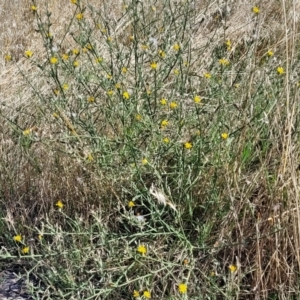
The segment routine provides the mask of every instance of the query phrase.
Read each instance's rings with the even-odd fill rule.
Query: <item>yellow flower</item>
[[[37,11],[37,8],[34,4],[33,6],[32,4],[31,9],[33,12]]]
[[[130,98],[130,94],[126,91],[124,91],[123,94],[122,94],[124,99],[128,100]]]
[[[229,61],[227,59],[223,58],[219,60],[219,64],[226,66],[230,65],[229,64]]]
[[[39,234],[38,237],[39,240],[41,241],[43,237],[43,235],[41,234]]]
[[[137,114],[135,117],[136,120],[139,121],[143,118],[142,117],[140,114]]]
[[[231,265],[233,264],[229,265],[228,269],[229,267],[229,269],[232,273],[236,271],[237,270],[237,266],[235,265]]]
[[[280,75],[284,74],[284,68],[280,66],[277,68],[277,73]]]
[[[260,8],[258,6],[254,6],[252,9],[253,13],[258,14],[260,13]]]
[[[160,57],[164,58],[166,54],[165,53],[163,50],[159,50],[159,52],[158,52]]]
[[[178,289],[179,293],[183,294],[186,293],[187,293],[187,285],[183,283],[182,283],[178,285]]]
[[[60,209],[63,208],[64,205],[61,200],[58,200],[55,205],[56,206]]]
[[[154,70],[156,70],[158,66],[157,63],[153,62],[150,64],[150,67]]]
[[[57,57],[51,57],[50,59],[50,63],[53,64],[57,64],[58,62],[58,61]]]
[[[73,64],[74,67],[78,67],[80,63],[78,62],[80,61],[74,61]]]
[[[169,103],[171,104],[169,105],[171,109],[174,109],[178,106],[176,102],[172,101],[174,102]]]
[[[186,142],[185,144],[184,142],[184,147],[187,149],[191,149],[193,147],[191,143],[190,142]]]
[[[139,245],[137,249],[137,251],[143,255],[145,255],[147,253],[147,249],[145,245]]]
[[[25,56],[28,58],[32,57],[33,53],[32,51],[28,50],[25,51]]]
[[[89,42],[86,46],[86,47],[88,50],[92,50],[93,48],[93,47]]]
[[[27,245],[26,247],[25,247],[20,251],[24,254],[28,254],[30,249]]]
[[[228,138],[228,133],[225,133],[225,132],[221,134],[221,136],[224,140]]]
[[[180,46],[177,42],[173,47],[173,48],[175,51],[179,51],[180,50]]]
[[[108,74],[107,75],[107,79],[111,80],[112,79],[112,75]]]
[[[59,95],[60,93],[61,92],[57,89],[54,89],[53,91],[55,95]]]
[[[151,293],[147,290],[146,289],[143,293],[143,295],[146,299],[150,299],[151,297]]]
[[[82,20],[84,17],[85,16],[81,13],[80,13],[76,15],[76,19],[78,20]]]
[[[127,73],[127,68],[125,67],[122,68],[122,73]]]
[[[163,140],[164,143],[168,144],[170,141],[168,137],[165,137]]]
[[[77,0],[71,0],[72,5],[73,4],[77,4]]]
[[[62,57],[63,60],[68,60],[69,56],[68,54],[63,54]]]
[[[134,289],[133,296],[134,298],[138,298],[140,296],[139,291],[135,290]]]
[[[232,44],[230,40],[227,40],[225,43],[225,44],[227,47],[227,49],[228,51],[232,49],[231,48]]]
[[[195,96],[194,97],[194,102],[196,103],[200,103],[201,102],[201,98],[197,95]]]
[[[148,164],[148,160],[145,158],[143,159],[142,160],[142,164],[144,165]]]
[[[22,240],[22,236],[21,235],[17,235],[13,237],[13,240],[17,242],[21,242]]]
[[[109,43],[112,42],[113,38],[112,40],[112,37],[108,37],[107,39],[107,43],[108,41]]]
[[[120,83],[116,83],[115,86],[116,89],[120,89],[121,88],[121,84]]]
[[[55,112],[52,114],[54,118],[58,118],[59,115]]]
[[[111,96],[115,93],[114,92],[113,90],[109,90],[108,92],[107,90],[107,95],[110,96]]]
[[[204,73],[204,77],[208,79],[212,78],[211,77],[211,74],[209,73]]]
[[[29,128],[23,131],[23,135],[26,136],[30,135],[31,131],[31,129]]]
[[[272,50],[268,50],[267,55],[271,57],[272,55],[273,57],[274,53]]]
[[[88,97],[88,102],[91,103],[95,102],[95,98],[93,96],[89,96],[91,97]]]
[[[78,55],[80,51],[76,48],[72,50],[72,52],[74,55]]]
[[[11,61],[12,58],[11,55],[8,54],[4,56],[5,60],[7,61]]]
[[[129,38],[130,41],[134,41],[134,36],[132,35],[130,35]]]
[[[135,206],[134,200],[133,202],[132,200],[128,202],[128,207],[132,208],[133,207]]]
[[[69,88],[68,84],[63,84],[62,88],[64,89],[62,90],[68,90]]]
[[[174,72],[175,75],[179,75],[180,71],[177,69],[175,69]]]
[[[167,103],[167,99],[163,98],[160,100],[160,104],[162,105],[166,105]]]
[[[89,153],[87,157],[87,160],[90,162],[92,162],[94,159],[91,153]]]
[[[168,126],[169,122],[168,120],[162,120],[161,123],[161,127],[163,127]]]

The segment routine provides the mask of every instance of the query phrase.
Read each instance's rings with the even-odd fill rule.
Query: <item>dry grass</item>
[[[138,68],[129,37],[138,25],[138,43],[151,45],[148,38],[156,38],[159,46],[171,51],[174,40],[185,46],[181,63],[182,81],[170,72],[152,94],[182,103],[181,115],[156,110],[157,118],[145,114],[142,102],[131,110],[123,121],[120,105],[122,95],[106,110],[108,84],[100,79],[105,76],[103,69],[97,79],[101,88],[95,92],[98,102],[79,117],[87,95],[76,76],[66,77],[72,89],[67,102],[52,107],[56,85],[47,74],[23,55],[29,48],[40,61],[46,62],[48,55],[38,31],[38,20],[30,9],[31,1],[2,1],[0,15],[2,20],[0,34],[0,75],[1,122],[0,163],[1,219],[0,256],[5,257],[2,268],[16,260],[27,265],[43,284],[34,290],[37,296],[43,290],[44,299],[131,299],[133,290],[151,290],[153,299],[258,299],[296,299],[299,288],[299,272],[300,222],[298,177],[299,141],[298,135],[299,93],[297,86],[299,79],[299,6],[298,2],[259,1],[260,15],[252,14],[253,3],[245,0],[231,1],[189,1],[192,11],[183,35],[176,21],[180,19],[180,9],[185,6],[166,1],[158,5],[152,1],[139,7],[144,23],[125,14],[122,0],[111,5],[94,1],[81,1],[86,8],[85,16],[89,23],[98,22],[108,33],[93,32],[94,44],[105,60],[115,62],[109,70],[116,73],[125,63],[133,70]],[[66,53],[79,45],[71,36],[80,36],[82,28],[74,25],[67,29],[76,7],[68,1],[48,1],[52,25],[51,32],[59,53]],[[153,88],[152,73],[145,70],[154,54],[139,54],[140,73],[131,71],[122,84],[138,99],[146,99],[145,90]],[[174,117],[188,125],[170,126],[163,134],[176,141],[172,151],[162,150],[159,145],[161,119]],[[169,204],[162,208],[148,192],[152,183],[159,187],[176,207],[176,213]],[[24,236],[32,252],[24,258],[12,238],[16,234]],[[94,81],[88,59],[82,61],[82,73]],[[188,295],[178,295],[177,287],[181,280],[188,283]],[[138,244],[147,244],[147,257],[134,253]],[[195,107],[192,98],[200,93],[203,103],[194,116]],[[130,121],[133,115],[144,112],[143,126]],[[113,52],[106,42],[109,32],[119,48]],[[218,60],[223,57],[230,61],[230,69],[218,67]],[[170,27],[165,23],[166,11],[176,17]],[[191,141],[195,146],[187,155],[182,145]],[[47,8],[42,2],[38,6],[39,13],[44,19]],[[134,217],[144,215],[148,221],[142,226]],[[59,212],[55,204],[61,198],[66,206]],[[129,209],[126,202],[133,198],[137,206]],[[286,72],[280,77],[275,70],[281,65]],[[231,134],[225,142],[220,137],[222,131]],[[140,164],[142,157],[150,160],[149,167]],[[36,241],[37,233],[44,234],[45,242]],[[122,62],[116,54],[131,53]],[[214,74],[210,82],[203,77],[206,72]],[[12,54],[13,63],[4,60],[6,54]],[[31,139],[22,133],[31,127]],[[231,264],[237,268],[233,273],[227,269]],[[129,137],[135,141],[128,150]],[[274,52],[273,58],[266,55],[270,49]],[[229,39],[231,43],[228,52],[225,44]],[[89,10],[95,6],[101,13]],[[86,160],[91,152],[93,161]],[[184,70],[184,60],[190,61]],[[179,60],[173,61],[175,69]],[[200,129],[200,139],[195,133]]]

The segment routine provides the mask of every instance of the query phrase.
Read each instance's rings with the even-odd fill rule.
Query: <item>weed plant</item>
[[[24,58],[20,59],[12,51],[5,53],[6,66],[17,69],[24,84],[18,95],[20,99],[29,93],[28,103],[21,103],[14,114],[8,113],[10,105],[2,103],[1,113],[3,137],[1,167],[1,255],[3,266],[18,261],[35,280],[30,289],[36,299],[295,299],[299,285],[299,219],[297,178],[298,138],[298,83],[299,59],[295,54],[298,24],[294,19],[291,36],[272,36],[268,39],[263,35],[266,19],[271,21],[277,8],[282,12],[283,26],[289,26],[287,17],[296,7],[277,3],[272,10],[266,5],[249,4],[246,21],[238,26],[252,28],[250,36],[234,40],[234,31],[229,32],[231,15],[238,7],[226,1],[216,9],[209,1],[146,1],[131,0],[113,8],[105,2],[96,4],[77,0],[71,0],[67,7],[69,17],[62,30],[58,31],[48,2],[33,1],[28,7],[36,38],[43,42],[39,49],[24,49]],[[209,39],[200,42],[196,35],[210,32]]]

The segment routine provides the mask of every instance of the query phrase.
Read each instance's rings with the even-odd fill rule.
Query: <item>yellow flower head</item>
[[[180,50],[180,46],[177,42],[173,47],[173,48],[175,51],[179,51]]]
[[[116,83],[115,86],[116,89],[120,89],[121,88],[121,84],[120,83]]]
[[[43,239],[43,235],[41,234],[40,235],[39,233],[38,238],[40,241]]]
[[[90,162],[92,162],[94,159],[91,153],[90,152],[87,156],[87,160]]]
[[[31,9],[33,12],[37,11],[37,7],[35,5],[31,5]]]
[[[95,98],[93,96],[89,96],[88,98],[88,102],[91,103],[95,102]]]
[[[274,53],[272,50],[268,50],[267,55],[271,57],[272,55],[273,57]]]
[[[137,114],[135,117],[136,120],[139,121],[143,118],[142,117],[140,114]]]
[[[178,105],[177,104],[174,100],[173,102],[171,102],[169,106],[170,106],[171,109],[176,109]]]
[[[11,61],[12,58],[11,55],[8,54],[4,56],[4,59],[7,61]]]
[[[53,64],[57,64],[58,62],[58,61],[57,57],[51,57],[50,59],[50,63]]]
[[[106,75],[107,79],[111,80],[112,79],[112,75],[108,74],[107,73],[107,77]]]
[[[258,6],[254,6],[252,9],[253,13],[258,14],[260,13],[260,8]]]
[[[107,93],[108,96],[112,96],[114,93],[114,91],[112,90],[108,90]]]
[[[229,65],[229,61],[227,59],[223,58],[219,60],[219,64],[221,65],[228,66]]]
[[[63,54],[62,57],[63,60],[68,60],[69,56],[68,54]]]
[[[128,202],[128,207],[132,208],[133,207],[135,206],[135,202],[131,200],[131,201]]]
[[[27,50],[25,51],[25,55],[27,58],[31,58],[33,54],[33,52],[29,50]]]
[[[64,205],[62,201],[60,200],[58,200],[55,205],[56,206],[60,209],[62,209]]]
[[[168,126],[169,122],[168,120],[162,120],[161,123],[161,127],[165,127]]]
[[[165,53],[163,50],[159,50],[159,52],[158,52],[160,57],[163,58],[164,58],[166,54]]]
[[[170,141],[171,140],[167,137],[166,136],[163,140],[164,143],[168,144]]]
[[[182,283],[178,285],[178,289],[179,293],[183,294],[187,293],[187,285],[183,283]]]
[[[191,143],[190,142],[186,142],[185,144],[184,142],[184,147],[187,149],[191,149],[193,147]]]
[[[194,102],[196,103],[200,103],[201,102],[201,98],[197,95],[195,95],[194,98]]]
[[[130,94],[126,91],[124,91],[123,94],[123,98],[127,100],[130,98]]]
[[[158,66],[156,62],[152,62],[150,65],[151,69],[156,70]]]
[[[29,128],[23,131],[23,135],[26,136],[30,135],[31,131],[31,129]]]
[[[280,75],[284,74],[285,72],[283,67],[279,66],[277,69],[277,73]]]
[[[225,44],[227,47],[227,49],[228,51],[232,49],[231,48],[232,44],[230,40],[227,40],[225,43]]]
[[[204,73],[204,77],[208,79],[212,78],[211,77],[211,74],[207,72],[208,73]]]
[[[160,104],[162,105],[166,105],[167,103],[167,99],[163,98],[160,100]]]
[[[13,240],[17,242],[21,242],[22,240],[22,236],[21,235],[17,235],[13,237]]]
[[[142,160],[142,164],[144,165],[148,164],[148,160],[145,158],[143,159]]]
[[[237,270],[237,266],[235,265],[231,265],[233,264],[229,265],[229,267],[228,267],[231,272],[233,273]]]
[[[82,20],[84,17],[85,16],[81,13],[80,13],[76,15],[76,19],[78,20]]]
[[[101,63],[103,60],[103,58],[101,57],[97,57],[95,60],[96,63]]]
[[[74,60],[73,65],[75,68],[79,66],[80,62],[79,64],[79,61],[75,61]]]
[[[77,0],[71,0],[72,5],[73,4],[77,4]]]
[[[28,254],[30,250],[31,249],[27,246],[25,247],[20,251],[24,254]]]
[[[138,298],[140,295],[139,291],[135,290],[134,289],[133,296],[134,298]]]
[[[126,71],[128,71],[126,67],[123,67],[122,69],[122,73],[124,73],[124,74],[128,72]]]
[[[137,249],[137,251],[143,255],[145,255],[147,253],[147,249],[145,245],[139,245]]]
[[[80,50],[76,48],[72,50],[72,52],[74,55],[78,55],[80,51],[78,51]]]
[[[150,299],[151,297],[151,293],[147,290],[146,289],[143,293],[143,295],[146,299]]]
[[[224,140],[228,138],[229,134],[228,136],[228,133],[225,133],[225,132],[221,134],[221,136]]]
[[[175,69],[174,72],[175,75],[179,75],[180,71],[177,69]]]
[[[62,90],[68,90],[69,89],[69,85],[67,84],[63,84],[62,88],[64,89]]]

